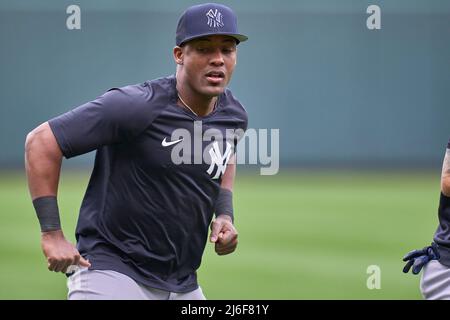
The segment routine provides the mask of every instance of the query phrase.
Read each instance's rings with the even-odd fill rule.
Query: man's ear
[[[175,46],[173,50],[173,54],[174,58],[176,64],[181,65],[183,65],[183,57],[184,55],[183,48],[179,47],[180,46]]]

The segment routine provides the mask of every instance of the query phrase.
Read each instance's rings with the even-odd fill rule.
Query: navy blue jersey
[[[127,275],[143,285],[175,292],[187,292],[198,288],[196,273],[207,241],[209,225],[212,219],[224,168],[204,161],[194,164],[194,141],[180,141],[193,147],[181,152],[184,159],[191,159],[191,162],[174,163],[171,157],[173,149],[182,145],[173,140],[172,133],[181,129],[192,134],[198,121],[202,121],[200,130],[216,129],[223,133],[223,141],[219,141],[221,147],[214,146],[214,139],[196,145],[207,157],[219,157],[219,161],[228,161],[221,158],[230,144],[234,147],[241,136],[236,136],[229,141],[226,129],[247,129],[247,115],[245,110],[228,89],[220,95],[214,110],[205,117],[198,117],[188,110],[177,105],[176,77],[170,76],[141,84],[111,89],[98,98],[49,121],[50,126],[65,157],[70,158],[96,149],[94,168],[81,207],[76,231],[77,247],[81,254],[91,261],[91,269],[116,271]]]

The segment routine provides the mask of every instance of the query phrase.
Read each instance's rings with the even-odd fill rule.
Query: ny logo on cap
[[[215,28],[219,27],[223,27],[224,25],[222,18],[222,14],[217,10],[219,9],[212,10],[214,9],[210,9],[207,13],[206,15],[208,19],[207,23],[209,27],[213,27]]]

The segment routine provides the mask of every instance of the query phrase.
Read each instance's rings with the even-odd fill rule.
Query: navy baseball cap
[[[224,5],[213,3],[206,3],[189,7],[182,15],[179,20],[176,32],[176,45],[179,46],[186,42],[203,36],[214,35],[227,35],[233,37],[239,42],[246,41],[248,37],[239,33],[237,25],[237,17],[233,11],[228,7]]]

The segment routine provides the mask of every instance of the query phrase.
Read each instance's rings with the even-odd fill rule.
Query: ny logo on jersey
[[[206,15],[208,19],[207,23],[209,27],[213,27],[215,28],[219,27],[223,27],[224,25],[222,18],[222,14],[216,9],[214,10],[210,9],[207,13]]]
[[[213,171],[215,166],[217,166],[217,170],[215,175],[214,175],[212,179],[217,179],[221,176],[220,175],[224,173],[228,162],[232,153],[231,152],[231,144],[227,142],[226,143],[226,148],[224,154],[222,155],[220,151],[219,146],[217,141],[215,141],[212,145],[211,150],[210,148],[209,153],[211,157],[211,162],[210,166],[207,171],[208,174],[211,175]]]

